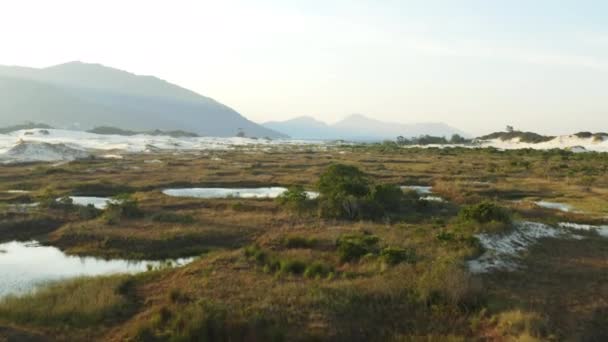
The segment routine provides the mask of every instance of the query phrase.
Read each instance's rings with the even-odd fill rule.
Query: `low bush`
[[[302,262],[303,261],[287,259],[285,260],[281,260],[280,263],[280,273],[283,274],[288,274],[299,275],[303,274],[307,267],[306,263]]]
[[[364,235],[355,234],[351,235],[347,235],[340,237],[337,241],[337,246],[339,257],[341,262],[346,262],[357,261],[366,254],[375,253],[378,251],[378,246],[379,238],[374,235]]]
[[[492,222],[511,223],[512,219],[511,215],[508,210],[492,202],[486,201],[477,204],[463,207],[458,214],[459,218],[463,221],[473,221],[479,223],[488,223]]]
[[[279,205],[293,211],[300,212],[305,209],[308,197],[306,192],[303,187],[298,185],[299,186],[293,186],[279,196],[278,196],[276,200]]]
[[[316,261],[306,267],[306,269],[304,272],[304,276],[308,278],[323,278],[329,276],[329,274],[333,273],[334,271],[333,267],[330,266],[321,262]]]
[[[118,223],[121,219],[130,219],[142,217],[143,213],[140,209],[137,200],[133,199],[130,195],[121,195],[116,197],[108,203],[107,207],[104,213],[104,218],[107,224],[114,224]]]
[[[282,243],[285,248],[292,249],[305,249],[312,248],[317,244],[317,240],[313,238],[307,238],[300,236],[290,236],[292,237],[287,237],[283,239]]]
[[[416,259],[416,255],[415,251],[411,249],[407,249],[396,247],[385,247],[380,253],[381,260],[387,264],[392,265],[396,265],[403,262],[414,263]]]

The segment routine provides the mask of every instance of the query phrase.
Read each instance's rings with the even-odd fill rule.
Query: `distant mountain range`
[[[0,104],[0,126],[16,125],[28,121],[46,123],[55,127],[85,130],[100,126],[114,126],[124,130],[149,131],[158,129],[170,131],[186,131],[205,136],[215,136],[224,137],[235,136],[241,130],[248,137],[264,137],[279,138],[287,137],[283,134],[250,121],[234,110],[214,100],[152,76],[141,76],[96,64],[85,64],[78,61],[42,69],[0,66],[0,93],[2,97]]]
[[[425,123],[403,124],[379,121],[364,116],[359,114],[354,114],[334,124],[330,125],[310,117],[304,116],[285,121],[280,121],[267,122],[262,125],[268,128],[285,133],[293,138],[300,139],[338,139],[364,141],[370,141],[388,139],[394,139],[399,136],[409,138],[423,135],[442,136],[449,138],[454,134],[458,134],[462,136],[469,136],[460,130],[443,123]]]

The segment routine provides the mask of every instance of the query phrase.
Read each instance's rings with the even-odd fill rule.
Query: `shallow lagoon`
[[[259,188],[195,188],[173,189],[167,189],[163,191],[163,194],[174,197],[185,197],[211,199],[216,198],[276,198],[286,191],[288,190],[283,187],[263,187]],[[308,198],[313,199],[319,196],[317,192],[307,191]]]
[[[93,257],[86,257],[68,256],[56,247],[42,246],[37,241],[21,242],[13,241],[0,244],[0,297],[8,295],[17,295],[27,293],[46,283],[84,276],[95,276],[117,274],[133,274],[146,271],[150,268],[158,267],[169,262],[155,261],[136,261],[117,259],[106,260]],[[192,258],[172,260],[170,265],[177,266],[184,265],[192,261]]]

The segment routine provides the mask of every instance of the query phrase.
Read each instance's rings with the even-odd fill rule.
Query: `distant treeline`
[[[199,135],[195,133],[179,130],[167,131],[163,131],[158,129],[151,131],[137,131],[127,130],[115,127],[107,126],[96,127],[86,132],[97,134],[106,135],[113,135],[132,136],[142,134],[157,136],[169,136],[177,138],[180,137],[199,137]]]
[[[457,134],[453,134],[450,138],[427,135],[422,135],[418,137],[410,138],[409,139],[402,136],[396,137],[396,143],[399,145],[435,145],[458,144],[467,144],[472,143],[472,139],[467,139]]]

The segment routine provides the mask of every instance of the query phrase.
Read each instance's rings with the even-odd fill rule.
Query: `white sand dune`
[[[230,138],[201,137],[193,138],[176,138],[168,136],[153,136],[144,134],[131,136],[109,135],[103,135],[77,131],[53,129],[28,129],[0,135],[0,161],[4,162],[57,161],[68,161],[88,157],[93,154],[102,157],[117,159],[123,157],[116,152],[129,153],[137,153],[169,151],[224,150],[232,149],[239,146],[244,147],[265,147],[285,145],[312,145],[321,144],[321,142],[294,140],[276,140],[241,138],[236,137]]]

